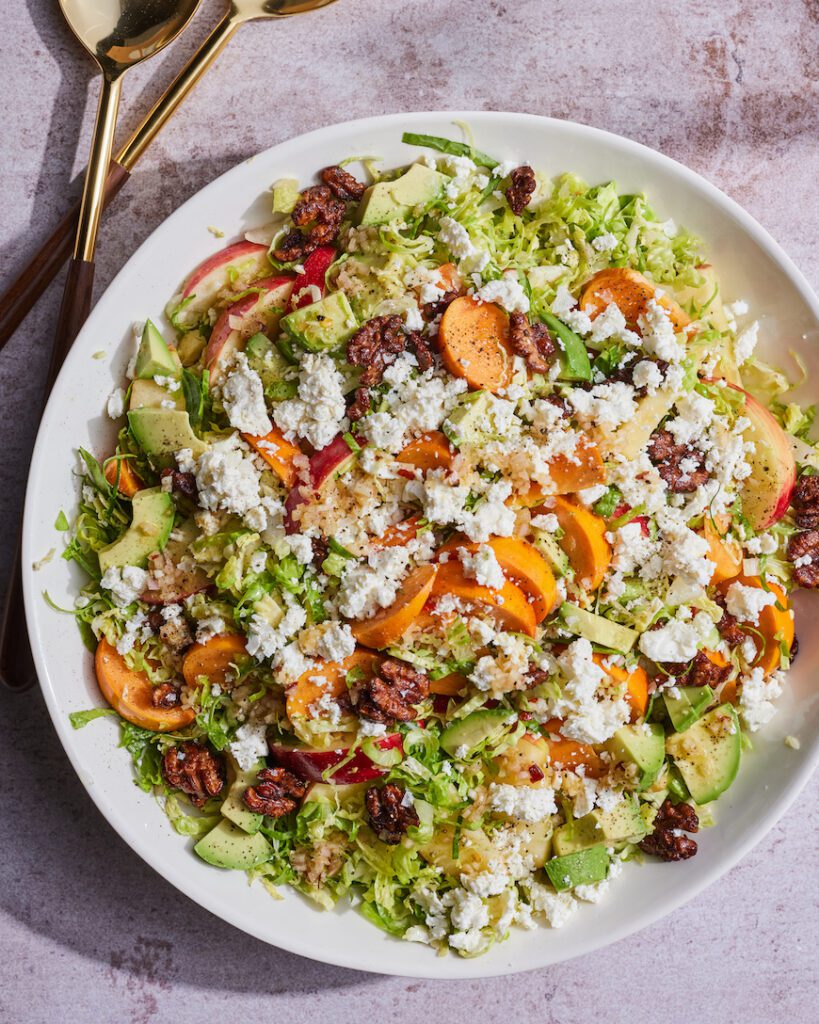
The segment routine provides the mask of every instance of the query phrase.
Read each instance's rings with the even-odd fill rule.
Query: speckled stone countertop
[[[817,1019],[817,786],[815,778],[780,823],[737,868],[686,907],[642,933],[580,960],[505,981],[413,982],[328,967],[270,948],[218,921],[173,889],[132,853],[101,818],[67,763],[38,694],[0,695],[0,1024],[66,1021],[72,1024],[278,1020],[426,1020],[582,1024],[595,1019],[632,1024],[812,1022]],[[819,89],[819,3],[815,0],[653,0],[550,0],[344,0],[315,16],[245,27],[142,162],[103,224],[97,266],[98,295],[134,249],[174,208],[217,175],[254,152],[318,126],[376,113],[436,108],[528,111],[577,120],[632,137],[691,166],[744,205],[787,250],[815,286],[819,285]],[[96,97],[93,71],[50,2],[29,0],[0,8],[3,140],[0,157],[0,283],[7,284],[77,191],[70,182],[83,166]],[[0,449],[2,457],[0,578],[5,579],[38,415],[42,378],[62,286],[53,286],[0,357]],[[126,79],[122,129],[131,128],[207,31],[223,5],[206,0],[192,28],[177,44]]]

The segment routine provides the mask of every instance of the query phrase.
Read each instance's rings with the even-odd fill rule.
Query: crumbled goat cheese
[[[258,660],[269,658],[286,647],[300,629],[304,627],[306,620],[306,612],[289,594],[285,594],[286,612],[275,628],[259,614],[254,614],[250,620],[247,639],[247,652]]]
[[[638,317],[638,326],[641,332],[643,348],[647,353],[670,363],[680,362],[685,357],[685,345],[678,341],[675,335],[675,328],[665,309],[654,297],[647,301],[645,312]]]
[[[409,553],[405,547],[392,547],[368,555],[367,563],[353,563],[346,568],[341,579],[338,596],[338,611],[346,617],[354,619],[370,618],[381,608],[389,606],[394,601],[399,589],[401,579],[406,572],[409,560]]]
[[[560,527],[557,517],[554,513],[547,513],[545,514],[539,514],[531,518],[530,524],[533,529],[542,530],[548,533],[556,533]]]
[[[591,246],[598,252],[609,252],[617,246],[618,242],[617,238],[611,233],[604,233],[591,240]]]
[[[248,722],[241,725],[237,730],[228,748],[242,771],[250,771],[258,761],[267,755],[268,749],[266,736],[267,728],[264,723],[254,723]]]
[[[420,310],[417,304],[413,304],[404,314],[404,325],[406,330],[410,332],[415,331],[423,331],[425,323]]]
[[[610,383],[594,385],[589,391],[574,387],[568,397],[581,422],[613,428],[632,419],[636,412],[635,393],[631,385],[617,381]]]
[[[601,343],[611,339],[618,340],[631,347],[636,348],[641,345],[641,338],[637,333],[627,328],[625,316],[616,304],[610,303],[594,320],[591,326],[590,339],[592,343]]]
[[[556,893],[551,889],[538,882],[532,882],[528,887],[531,912],[543,914],[548,924],[553,928],[562,927],[569,919],[577,907],[577,901],[568,892]],[[521,923],[525,926],[525,918]]]
[[[564,724],[560,730],[565,737],[584,743],[602,743],[611,737],[615,731],[630,719],[630,705],[621,695],[614,698],[600,692],[602,685],[608,678],[604,669],[594,661],[592,647],[588,640],[581,638],[571,643],[557,660],[561,672],[566,680],[559,697],[548,702],[548,716],[564,718]]]
[[[695,392],[691,392],[676,401],[676,416],[667,421],[666,428],[674,437],[677,444],[692,444],[702,440],[714,420],[715,408],[713,401],[700,395]]]
[[[778,671],[767,677],[760,666],[742,677],[739,704],[743,720],[750,731],[755,731],[771,720],[776,710],[773,702],[782,694],[784,673]]]
[[[343,389],[343,379],[331,357],[325,353],[307,353],[302,361],[299,373],[298,397],[277,403],[273,414],[276,424],[290,439],[297,437],[305,439],[317,450],[325,448],[347,424],[345,399]]]
[[[113,390],[108,398],[106,407],[108,416],[114,420],[118,419],[124,414],[125,408],[125,392],[123,388],[119,387]]]
[[[100,582],[101,587],[110,592],[115,604],[119,607],[124,607],[136,600],[145,589],[148,579],[148,573],[141,568],[134,566],[115,567],[111,566],[103,575]]]
[[[226,630],[226,624],[223,618],[217,614],[211,614],[198,620],[197,625],[196,639],[197,643],[203,644],[207,642],[215,636]]]
[[[657,363],[650,360],[642,360],[635,364],[633,375],[633,383],[636,388],[646,388],[647,394],[652,395],[659,389],[663,382],[663,377],[661,372]]]
[[[759,625],[759,614],[764,608],[775,604],[777,599],[775,593],[766,591],[760,587],[749,586],[739,583],[733,583],[726,591],[726,608],[729,614],[742,621],[746,621],[755,625]]]
[[[240,440],[236,433],[224,440],[216,443],[200,456],[195,471],[199,502],[202,507],[211,510],[221,510],[243,515],[259,503],[259,474],[247,447]]]
[[[328,661],[339,662],[352,655],[356,647],[355,639],[348,624],[333,621],[323,624],[321,636],[316,647],[316,652],[318,656]]]
[[[528,312],[530,307],[529,299],[518,280],[516,272],[512,271],[506,273],[498,280],[487,282],[476,292],[476,296],[481,302],[496,303],[509,313],[518,312]]]
[[[475,579],[478,584],[495,589],[501,589],[505,582],[504,573],[497,559],[494,549],[488,544],[482,544],[474,554],[465,548],[459,549],[459,557],[463,567],[465,575]]]
[[[690,622],[674,619],[659,628],[644,632],[639,639],[639,649],[648,658],[659,663],[686,662],[692,660],[713,631],[713,624],[705,613],[699,611]]]
[[[491,783],[489,787],[489,801],[492,809],[515,819],[529,823],[539,822],[545,820],[557,812],[554,789],[547,787],[514,786],[505,784]]]
[[[303,534],[290,534],[283,538],[284,542],[300,565],[308,565],[312,563],[313,557],[313,544],[311,538]]]
[[[151,629],[148,623],[146,613],[139,611],[125,623],[124,631],[116,643],[117,652],[123,656],[134,648],[135,643],[147,640],[151,635]]]
[[[231,426],[240,431],[257,436],[267,435],[272,429],[272,424],[266,408],[263,385],[258,373],[250,367],[246,355],[240,351],[235,357],[230,371],[222,387],[222,401]]]
[[[386,724],[372,721],[365,719],[360,719],[359,723],[358,732],[360,736],[371,737],[379,737],[385,735],[387,730]]]
[[[592,328],[592,321],[587,313],[576,309],[577,302],[567,287],[561,283],[558,288],[551,306],[552,313],[580,335],[588,335]]]

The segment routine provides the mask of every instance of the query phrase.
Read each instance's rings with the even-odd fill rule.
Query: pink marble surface
[[[510,981],[414,982],[330,968],[269,948],[217,921],[174,890],[130,852],[100,817],[70,769],[36,693],[18,697],[0,694],[0,1022],[130,1022],[275,1019],[396,1020],[579,1022],[811,1022],[817,1020],[816,779],[769,836],[727,877],[670,918],[604,952]],[[785,247],[815,286],[819,283],[817,179],[819,175],[818,14],[817,0],[655,0],[651,4],[613,0],[448,0],[341,0],[334,8],[310,17],[246,27],[145,158],[104,224],[98,257],[98,295],[132,251],[179,203],[240,159],[308,129],[373,113],[434,108],[521,110],[573,119],[625,134],[687,163],[740,201]],[[96,94],[91,68],[48,1],[29,0],[0,9],[3,135],[0,163],[0,283],[6,284],[76,190],[70,183],[83,164]],[[14,532],[37,419],[45,352],[59,303],[59,285],[51,288],[0,357],[1,528],[8,539]],[[129,77],[125,89],[123,130],[134,123],[212,24],[222,4],[209,0],[179,44]],[[0,572],[5,580],[10,545],[0,550]]]

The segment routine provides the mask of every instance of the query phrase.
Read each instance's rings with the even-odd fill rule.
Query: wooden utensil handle
[[[46,382],[46,398],[72,345],[90,312],[92,302],[94,273],[94,263],[72,257],[69,264],[55,336],[54,344]]]
[[[18,692],[28,689],[35,684],[37,678],[28,638],[23,599],[21,557],[21,532],[18,537],[11,565],[11,570],[0,629],[0,681],[9,689]]]
[[[0,350],[4,346],[40,296],[57,274],[70,255],[77,224],[80,204],[79,199],[72,209],[67,212],[50,236],[0,299]],[[112,201],[130,175],[120,164],[112,160],[107,174],[104,202],[105,207]]]

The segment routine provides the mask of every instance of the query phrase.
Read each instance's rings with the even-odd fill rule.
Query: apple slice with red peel
[[[360,748],[345,765],[326,779],[324,773],[347,758],[349,754],[349,747],[332,750],[321,751],[308,749],[271,741],[269,745],[271,757],[277,765],[285,768],[304,781],[323,782],[340,785],[371,781],[387,773],[387,769],[376,764]],[[401,733],[392,733],[375,740],[379,749],[386,751],[403,747]]]
[[[214,326],[206,349],[205,360],[211,375],[211,381],[215,383],[220,380],[227,366],[237,352],[242,351],[247,340],[260,331],[275,331],[279,319],[289,301],[294,279],[290,276],[275,276],[254,283],[253,291],[239,299],[221,313]]]
[[[329,246],[324,246],[315,250],[304,260],[302,273],[297,276],[294,282],[292,294],[288,306],[288,312],[313,303],[323,297],[325,293],[325,279],[326,271],[336,258],[336,252],[334,248]],[[317,295],[313,289],[319,290]]]
[[[177,326],[191,328],[204,319],[206,313],[216,302],[221,292],[227,288],[235,294],[243,290],[251,283],[270,271],[267,246],[243,240],[228,246],[202,262],[192,273],[183,286],[181,294],[173,299],[169,305],[169,316],[173,315]]]
[[[338,436],[326,446],[312,455],[309,461],[309,486],[297,485],[289,493],[285,502],[285,530],[289,535],[300,531],[293,514],[298,507],[312,500],[322,489],[324,485],[336,475],[344,472],[352,465],[355,455],[342,434]],[[356,443],[362,447],[366,446],[367,440],[363,437],[355,437]]]
[[[728,381],[726,386],[745,395],[744,414],[750,422],[743,435],[744,439],[753,443],[755,451],[748,456],[751,472],[741,486],[743,512],[755,531],[766,529],[783,517],[789,508],[796,481],[796,464],[788,436],[772,414],[754,396]]]

